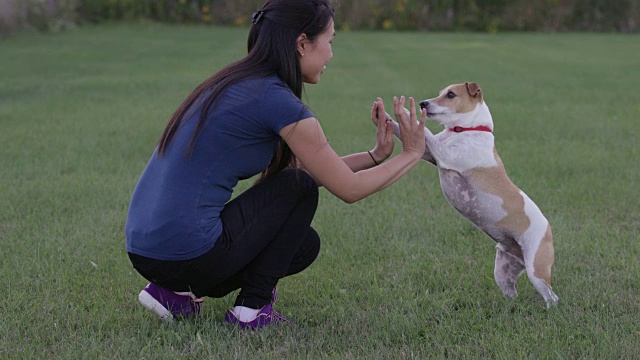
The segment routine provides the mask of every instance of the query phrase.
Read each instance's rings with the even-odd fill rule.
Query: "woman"
[[[417,122],[414,100],[410,98],[411,118],[404,114],[405,99],[394,98],[395,113],[401,128],[402,152],[382,164],[392,153],[394,145],[391,122],[377,120],[377,114],[386,114],[381,98],[373,104],[372,119],[377,125],[377,141],[373,150],[340,157],[330,147],[318,121],[300,100],[304,83],[318,84],[323,70],[332,57],[331,43],[334,36],[334,15],[331,0],[268,0],[260,11],[254,13],[248,40],[248,55],[214,74],[194,90],[173,114],[133,193],[126,226],[127,251],[135,269],[150,282],[138,296],[142,304],[164,320],[199,314],[202,297],[221,297],[240,288],[233,310],[227,313],[224,321],[246,328],[257,328],[285,319],[273,310],[278,280],[306,269],[319,254],[320,238],[311,225],[317,205],[319,184],[347,203],[358,201],[392,184],[418,163],[425,147],[424,132],[425,112]],[[261,177],[254,186],[230,201],[234,187],[239,181],[261,173]]]

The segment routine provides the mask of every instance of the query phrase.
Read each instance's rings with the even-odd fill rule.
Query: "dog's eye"
[[[454,98],[455,96],[456,98],[456,94],[450,91],[447,93],[447,97],[450,99]]]

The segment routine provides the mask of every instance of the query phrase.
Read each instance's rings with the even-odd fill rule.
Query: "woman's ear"
[[[300,56],[304,56],[305,48],[305,43],[307,40],[308,39],[305,33],[303,33],[297,38],[296,43],[296,49],[300,55]]]

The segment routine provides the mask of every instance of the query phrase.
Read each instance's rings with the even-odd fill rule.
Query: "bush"
[[[66,28],[75,26],[78,20],[76,10],[77,0],[0,0],[0,32],[6,33],[15,28],[34,29],[40,31],[57,31]]]

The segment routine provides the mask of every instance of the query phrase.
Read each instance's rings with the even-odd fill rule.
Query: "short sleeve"
[[[266,90],[260,107],[262,114],[266,120],[267,126],[278,135],[282,128],[298,121],[315,116],[312,112],[301,102],[285,84],[279,82],[273,84]]]

